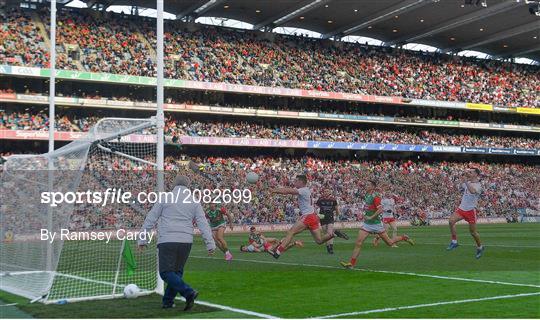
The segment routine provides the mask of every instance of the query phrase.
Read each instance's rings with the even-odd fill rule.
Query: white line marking
[[[50,271],[15,271],[11,272],[1,273],[0,276],[4,277],[11,276],[24,275],[33,274],[44,273],[58,276],[62,276],[68,278],[84,281],[100,284],[111,286],[114,286],[114,283],[86,278],[74,275],[66,274],[58,272]]]
[[[363,311],[344,313],[324,316],[314,317],[313,318],[323,319],[327,319],[348,316],[364,315],[365,314],[378,313],[411,309],[444,305],[458,304],[465,303],[485,301],[493,300],[506,299],[521,297],[533,296],[540,295],[540,292],[536,292],[532,293],[527,293],[508,295],[496,296],[481,298],[470,299],[438,302],[434,303],[422,304],[406,306],[386,308],[369,310]]]
[[[486,244],[485,247],[492,247],[513,248],[531,248],[540,249],[540,246],[520,245],[511,245],[491,244]],[[449,244],[447,243],[424,242],[419,242],[415,244],[418,245],[424,245],[422,244],[429,245],[437,245],[446,246]],[[474,244],[462,244],[460,241],[460,246],[475,247],[477,246]]]
[[[408,275],[420,277],[434,278],[439,279],[452,280],[470,282],[485,283],[503,285],[514,286],[529,287],[536,288],[540,288],[540,285],[517,283],[506,282],[490,280],[474,279],[449,276],[442,276],[426,274],[421,274],[409,272],[391,271],[380,270],[362,269],[357,269],[357,270],[369,272],[380,273],[399,274],[404,275]]]
[[[452,280],[468,282],[486,283],[502,285],[514,286],[527,287],[540,288],[540,285],[527,284],[496,281],[490,280],[486,280],[466,278],[447,276],[442,276],[407,272],[393,271],[377,270],[357,268],[352,270],[356,271],[360,271],[378,273],[396,274],[413,276],[420,277],[433,278],[447,280]],[[344,268],[335,266],[321,265],[309,264],[293,263],[274,261],[252,260],[248,259],[238,259],[236,258],[232,261],[237,261],[246,262],[268,264],[288,265],[293,266],[314,267],[318,268],[339,269],[344,270]],[[220,260],[220,258],[204,256],[190,256],[193,258]]]
[[[256,312],[243,309],[236,308],[222,305],[216,304],[209,302],[198,300],[196,300],[195,303],[201,305],[215,308],[228,311],[244,314],[261,318],[270,319],[278,319],[280,318],[274,316]],[[182,297],[178,297],[175,299],[184,301],[186,300]]]
[[[14,306],[18,304],[19,303],[10,303],[12,304],[8,304],[0,305],[0,307],[5,307]]]

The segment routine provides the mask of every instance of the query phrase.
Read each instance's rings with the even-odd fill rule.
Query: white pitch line
[[[223,310],[230,311],[237,313],[239,313],[256,317],[268,319],[278,319],[280,318],[274,316],[256,312],[248,310],[231,307],[217,304],[209,302],[198,300],[196,300],[195,303],[201,305],[215,308]],[[178,297],[180,298],[175,299],[184,301],[186,300],[182,297]]]
[[[0,307],[6,307],[15,306],[19,303],[12,303],[8,304],[0,305]]]
[[[540,285],[516,283],[488,280],[466,278],[434,275],[395,271],[376,270],[368,269],[357,268],[351,270],[355,271],[359,271],[377,273],[396,274],[430,278],[468,282],[487,283],[491,284],[526,287],[540,288]],[[249,262],[253,263],[285,265],[296,266],[311,267],[333,269],[337,269],[344,270],[344,268],[335,266],[321,265],[310,264],[294,263],[275,261],[252,260],[246,259],[236,259],[236,257],[233,261]],[[204,256],[190,256],[193,258],[220,260],[220,258]]]
[[[434,278],[439,279],[452,280],[470,282],[485,283],[503,285],[514,286],[529,287],[536,288],[540,288],[540,285],[527,284],[506,282],[501,281],[487,280],[466,278],[447,276],[442,276],[425,274],[421,274],[409,272],[391,271],[380,270],[362,269],[354,269],[357,270],[369,272],[395,274],[408,275],[420,277]]]
[[[522,245],[511,245],[495,244],[491,244],[487,243],[489,244],[484,244],[486,248],[487,247],[491,247],[512,248],[529,248],[540,249],[540,246]],[[418,242],[420,243],[415,243],[418,244],[434,245],[447,246],[448,242],[444,243],[428,242]],[[460,242],[459,245],[461,246],[472,247],[476,247],[476,244],[472,243],[466,244],[464,244]]]
[[[540,246],[520,245],[511,245],[491,244],[487,244],[484,246],[488,247],[492,247],[513,248],[529,248],[540,249]],[[416,243],[416,245],[424,245],[422,244],[429,245],[439,245],[444,246],[448,245],[448,243],[444,243],[426,242],[418,242],[420,243]],[[464,244],[460,243],[460,246],[472,247],[476,247],[476,245],[474,244]]]
[[[540,292],[535,292],[533,293],[526,293],[509,295],[495,296],[490,297],[469,299],[439,302],[406,306],[385,308],[369,310],[354,312],[344,313],[324,316],[312,317],[319,319],[327,319],[340,317],[361,315],[386,312],[420,308],[447,305],[467,303],[493,300],[508,299],[514,298],[540,295]]]

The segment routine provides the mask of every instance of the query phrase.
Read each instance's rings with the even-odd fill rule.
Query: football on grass
[[[134,284],[128,284],[124,289],[124,297],[128,299],[132,299],[138,297],[139,293],[140,295],[140,290],[138,286]]]
[[[249,172],[246,177],[248,182],[248,183],[253,184],[257,183],[258,179],[259,179],[259,175],[254,172]]]

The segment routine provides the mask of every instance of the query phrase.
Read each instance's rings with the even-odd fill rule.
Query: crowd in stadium
[[[80,60],[85,71],[102,72],[117,74],[138,74],[149,75],[154,73],[154,64],[150,58],[148,49],[139,37],[133,24],[122,19],[116,20],[112,23],[93,15],[79,11],[73,10],[67,14],[58,16],[58,30],[57,43],[76,44],[80,49],[80,54],[85,58]],[[74,69],[65,65],[59,65],[58,68]],[[45,26],[49,26],[49,18],[46,14]]]
[[[197,30],[187,30],[185,26],[171,22],[165,27],[166,77],[205,81],[318,90],[453,101],[483,102],[506,106],[539,107],[540,75],[538,66],[513,64],[492,60],[483,60],[430,53],[422,53],[390,48],[382,48],[344,42],[334,43],[323,40],[199,26]],[[154,24],[140,18],[126,19],[110,13],[108,18],[97,12],[71,10],[58,12],[58,38],[65,47],[59,46],[59,68],[80,69],[90,71],[149,76],[155,76],[154,57],[155,35]],[[0,24],[0,64],[48,66],[48,56],[43,37],[34,18],[40,16],[43,23],[48,25],[46,9],[33,17],[19,9],[8,9]],[[74,46],[78,48],[73,56],[65,46]],[[80,55],[79,64],[73,59]]]
[[[35,111],[26,109],[21,111],[10,111],[0,110],[0,130],[26,130],[39,131],[48,130],[49,121],[48,120],[49,117],[47,111]],[[57,131],[78,132],[85,132],[89,130],[91,126],[95,124],[99,119],[99,117],[77,117],[70,114],[69,116],[65,115],[58,115],[55,119],[55,127]]]
[[[30,18],[29,14],[25,13],[21,9],[11,8],[9,9],[0,10],[0,64],[5,64],[21,66],[32,66],[43,67],[47,66],[48,56],[46,50],[43,36],[40,33],[37,26]]]
[[[469,163],[400,161],[367,161],[327,160],[307,157],[301,158],[283,158],[271,157],[241,158],[219,157],[197,158],[201,165],[201,170],[215,177],[220,182],[217,186],[200,176],[185,169],[185,163],[178,158],[166,157],[166,166],[168,170],[178,170],[189,174],[195,182],[195,186],[201,188],[250,188],[253,199],[250,203],[230,204],[225,205],[234,215],[236,224],[279,223],[295,221],[298,214],[296,202],[292,197],[270,195],[267,189],[280,185],[290,185],[295,175],[301,173],[308,175],[315,200],[323,189],[330,189],[340,203],[337,221],[357,221],[363,208],[362,191],[368,179],[377,179],[381,193],[389,197],[394,197],[398,204],[398,219],[403,220],[419,219],[426,221],[432,219],[448,217],[455,208],[460,198],[459,184]],[[484,190],[480,206],[479,217],[503,217],[508,214],[515,213],[516,208],[540,209],[536,187],[540,182],[540,173],[538,167],[515,164],[473,164],[482,169]],[[105,210],[104,214],[85,214],[88,208],[79,210],[72,221],[71,229],[83,228],[139,227],[148,208],[124,207],[120,210],[115,206],[108,208],[100,208],[96,210]],[[125,177],[114,176],[115,184],[125,186],[134,192],[142,191],[141,186],[152,186],[154,177],[149,171],[138,170],[136,179],[129,173],[120,173]],[[253,170],[261,176],[257,185],[250,185],[245,182],[245,173]],[[172,181],[174,174],[170,174],[168,181]]]
[[[243,121],[202,121],[181,120],[177,121],[168,121],[166,133],[174,137],[186,135],[193,136],[205,136],[257,138],[292,140],[339,141],[350,142],[396,144],[441,145],[472,146],[527,148],[540,148],[540,139],[525,137],[504,136],[499,133],[470,134],[463,130],[430,128],[404,127],[400,128],[374,127],[353,127],[330,125],[293,125],[285,123],[259,123]]]
[[[506,135],[498,131],[475,134],[462,130],[424,127],[405,127],[399,128],[391,127],[373,127],[369,126],[359,127],[353,127],[334,125],[314,125],[298,124],[292,125],[286,122],[277,123],[245,121],[217,120],[206,120],[202,121],[182,118],[178,119],[171,117],[166,121],[165,133],[172,142],[177,142],[180,136],[199,136],[253,138],[288,140],[301,140],[354,142],[369,143],[435,145],[448,145],[478,147],[540,148],[540,139],[527,136]],[[48,130],[48,117],[45,112],[15,111],[8,112],[0,109],[0,129],[21,130]],[[91,117],[77,117],[71,113],[67,115],[59,114],[56,119],[56,128],[60,131],[86,131],[100,118],[95,116]]]
[[[203,81],[305,89],[451,101],[481,102],[513,107],[540,107],[540,67],[405,50],[249,31],[167,22],[165,37],[165,77]],[[217,186],[193,172],[186,170],[198,186],[210,188],[251,188],[254,200],[248,204],[227,205],[239,224],[292,222],[297,216],[296,204],[288,196],[269,196],[268,188],[278,185],[289,185],[296,174],[307,174],[316,199],[323,189],[330,189],[340,202],[338,221],[356,221],[363,208],[360,198],[367,180],[376,179],[383,194],[397,199],[399,220],[411,220],[419,217],[423,220],[449,216],[460,197],[458,187],[469,162],[440,162],[325,159],[308,157],[299,158],[258,156],[254,157],[197,157],[201,171],[219,179]],[[165,131],[169,142],[177,142],[180,136],[200,136],[387,143],[467,146],[474,147],[540,148],[540,139],[529,134],[494,131],[473,131],[439,128],[403,126],[348,125],[270,120],[235,121],[228,119],[168,116]],[[151,20],[90,11],[72,9],[58,12],[57,47],[57,68],[155,77],[155,23]],[[475,163],[482,171],[484,188],[479,213],[482,217],[503,216],[514,213],[518,207],[540,210],[538,194],[540,174],[538,166],[521,164]],[[47,8],[33,12],[15,8],[0,8],[0,65],[49,67],[47,42],[49,18]],[[146,166],[125,160],[109,163],[92,155],[89,161],[96,171],[81,182],[88,187],[98,188],[109,178],[136,192],[152,187],[153,172]],[[139,227],[149,207],[133,205],[128,208],[77,208],[71,220],[71,229],[90,228]],[[261,104],[256,109],[307,111],[367,115],[421,117],[419,113],[361,110],[354,104],[337,106],[338,102],[320,102],[298,105]],[[48,130],[48,114],[35,108],[15,109],[0,107],[0,130]],[[90,115],[86,112],[58,112],[55,128],[60,131],[87,131],[102,115]],[[185,162],[178,156],[166,158],[166,170],[185,170]],[[256,185],[246,185],[244,175],[249,171],[256,171],[262,177]],[[182,101],[169,97],[166,102],[201,104],[188,94],[181,93]],[[426,115],[430,119],[456,120],[454,115]],[[77,95],[70,85],[66,91],[58,90],[59,95]],[[101,99],[101,93],[82,93],[82,97]],[[142,100],[121,96],[107,97],[123,101]],[[0,93],[14,91],[0,84]],[[481,116],[471,120],[467,114],[459,118],[477,122]],[[243,103],[220,104],[245,107]],[[131,170],[136,179],[122,171]],[[25,93],[36,93],[25,86]],[[519,120],[531,124],[538,120]],[[0,157],[8,156],[4,149]]]
[[[252,202],[224,205],[234,214],[235,224],[279,223],[294,221],[298,214],[296,201],[292,197],[270,195],[268,189],[280,185],[290,185],[297,174],[307,174],[314,198],[318,198],[323,189],[330,189],[340,202],[336,221],[358,221],[364,205],[360,199],[368,179],[377,179],[380,193],[397,201],[397,218],[402,221],[420,220],[428,222],[432,219],[448,217],[458,204],[460,197],[459,185],[465,170],[472,165],[481,169],[483,190],[479,208],[479,217],[503,217],[515,214],[518,207],[540,210],[540,202],[536,187],[540,182],[539,167],[520,164],[512,164],[444,162],[427,162],[407,160],[399,161],[326,159],[309,157],[296,158],[282,157],[215,157],[195,158],[200,164],[200,170],[212,176],[218,181],[217,185],[187,169],[186,164],[179,156],[167,156],[166,163],[168,189],[177,171],[192,176],[195,188],[241,189],[248,188],[252,191]],[[80,186],[94,190],[101,190],[107,181],[134,193],[152,190],[155,180],[155,172],[140,164],[135,166],[125,159],[106,163],[96,158],[89,161],[93,166],[92,174],[85,174]],[[70,221],[70,229],[105,229],[125,227],[136,228],[140,226],[150,205],[146,204],[97,206],[85,204],[76,206]],[[248,185],[244,177],[248,171],[256,171],[261,177],[256,185]],[[132,168],[129,172],[121,170],[110,170],[106,165],[125,169]]]

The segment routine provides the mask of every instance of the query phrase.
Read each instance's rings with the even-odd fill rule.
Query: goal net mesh
[[[155,239],[146,251],[138,252],[136,240],[129,237],[141,226],[150,205],[142,204],[134,200],[127,203],[110,203],[115,190],[128,191],[135,195],[140,192],[157,191],[156,148],[155,119],[126,119],[106,118],[101,120],[84,136],[48,154],[27,156],[11,156],[4,164],[1,177],[0,207],[0,289],[32,299],[40,299],[44,302],[71,301],[121,296],[125,285],[135,283],[145,293],[154,292],[157,284]],[[64,201],[55,206],[43,203],[43,192],[52,192],[64,194]],[[77,195],[88,192],[100,192],[103,198],[109,189],[109,203],[96,203],[97,199]],[[103,240],[90,238],[102,234]],[[55,200],[55,195],[51,193],[50,198]]]

